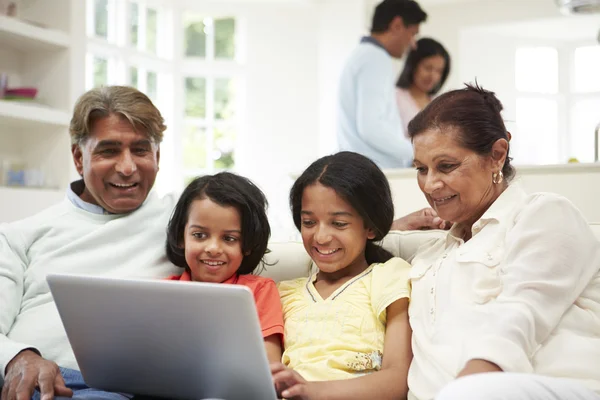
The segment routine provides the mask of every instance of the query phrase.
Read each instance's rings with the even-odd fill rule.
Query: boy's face
[[[193,281],[216,283],[221,283],[232,277],[238,270],[243,260],[241,228],[241,220],[238,210],[231,206],[222,206],[207,198],[192,201],[190,206],[188,219],[184,234],[184,250],[186,262],[190,268],[191,276]]]
[[[390,25],[390,30],[393,34],[395,39],[393,48],[389,49],[391,55],[395,58],[401,58],[409,51],[416,48],[416,37],[419,32],[419,24],[411,25],[405,25],[401,17],[396,17]]]

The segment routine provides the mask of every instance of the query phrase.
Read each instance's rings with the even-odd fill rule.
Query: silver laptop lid
[[[88,386],[108,391],[116,391],[145,395],[184,399],[219,398],[229,400],[276,399],[253,296],[247,287],[239,285],[212,284],[155,280],[140,280],[52,274],[46,277],[78,364]]]

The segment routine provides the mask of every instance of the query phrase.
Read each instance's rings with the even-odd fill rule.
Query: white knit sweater
[[[84,274],[117,277],[165,277],[176,273],[179,269],[167,261],[165,254],[165,243],[167,223],[176,200],[174,196],[159,197],[152,192],[140,209],[128,214],[114,215],[94,214],[75,207],[68,199],[29,218],[12,223],[0,225],[0,377],[4,377],[6,365],[21,350],[31,347],[38,349],[44,358],[54,361],[61,367],[78,368],[46,281],[47,274],[52,273]]]

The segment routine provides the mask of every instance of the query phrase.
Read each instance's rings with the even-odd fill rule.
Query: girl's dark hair
[[[493,92],[484,89],[476,83],[472,85],[467,83],[465,88],[444,93],[435,99],[424,109],[413,118],[408,125],[408,132],[411,139],[423,132],[430,129],[456,128],[458,133],[457,139],[462,146],[482,156],[490,155],[493,144],[500,139],[510,140],[501,113],[503,106]],[[515,175],[515,170],[511,163],[511,158],[507,155],[502,171],[505,179],[509,180]]]
[[[241,240],[243,259],[237,274],[241,275],[253,273],[261,262],[268,251],[267,247],[271,231],[266,212],[268,204],[264,193],[247,178],[228,172],[222,172],[217,174],[198,177],[191,182],[183,192],[170,219],[167,230],[166,252],[169,260],[177,266],[188,269],[183,246],[184,240],[185,228],[188,221],[190,206],[194,200],[208,199],[222,206],[231,206],[236,208],[240,215],[241,221]]]
[[[295,182],[290,192],[290,205],[294,222],[298,230],[301,230],[302,197],[305,189],[309,186],[318,183],[333,190],[358,212],[363,220],[366,227],[372,229],[375,234],[375,238],[366,242],[365,256],[368,263],[383,263],[394,256],[373,242],[382,240],[389,231],[394,218],[394,209],[390,187],[387,178],[375,163],[366,157],[356,153],[346,151],[323,157],[312,163]]]
[[[425,59],[434,56],[442,56],[445,61],[445,66],[440,81],[428,94],[433,95],[437,94],[445,82],[449,74],[451,62],[449,54],[442,44],[435,40],[430,38],[422,38],[417,41],[416,49],[412,50],[408,55],[402,71],[397,82],[396,86],[401,88],[408,89],[414,82],[414,75],[419,64]]]

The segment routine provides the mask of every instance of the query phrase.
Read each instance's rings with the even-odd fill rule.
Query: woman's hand
[[[457,378],[464,376],[480,373],[491,372],[503,372],[502,369],[495,364],[488,361],[483,360],[479,359],[474,359],[469,361],[458,375]]]
[[[391,228],[391,230],[398,230],[402,231],[411,230],[448,229],[452,226],[452,224],[439,218],[436,211],[431,208],[424,208],[393,221]]]
[[[271,363],[270,366],[273,380],[278,396],[288,399],[301,400],[313,400],[318,399],[317,387],[311,382],[306,381],[300,374],[287,367],[281,363]]]

